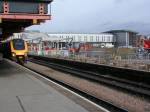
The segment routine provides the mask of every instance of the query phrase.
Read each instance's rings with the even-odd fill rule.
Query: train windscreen
[[[14,39],[13,42],[14,49],[19,50],[24,50],[25,48],[24,40],[20,39]]]

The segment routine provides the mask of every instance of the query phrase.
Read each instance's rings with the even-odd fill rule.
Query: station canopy
[[[6,39],[14,33],[22,32],[24,29],[25,28],[34,24],[40,24],[40,23],[45,21],[46,20],[51,20],[51,14],[48,14],[48,4],[52,2],[52,0],[6,0],[2,1],[2,0],[0,2],[0,40]]]

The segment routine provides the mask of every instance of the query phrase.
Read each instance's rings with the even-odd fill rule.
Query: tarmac
[[[25,72],[13,65],[6,61],[0,61],[0,112],[88,112],[88,111],[68,98],[57,91],[53,88],[36,78],[30,74]]]

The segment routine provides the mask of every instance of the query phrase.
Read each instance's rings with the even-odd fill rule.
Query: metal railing
[[[129,68],[133,69],[142,70],[150,71],[150,53],[144,54],[140,54],[134,53],[119,55],[114,55],[113,53],[102,51],[90,51],[86,52],[84,51],[77,54],[75,53],[70,53],[66,50],[60,50],[58,51],[41,51],[37,52],[33,51],[28,53],[31,55],[37,55],[50,57],[54,58],[58,58],[71,60],[84,62],[87,63],[104,64],[112,66],[121,67]]]

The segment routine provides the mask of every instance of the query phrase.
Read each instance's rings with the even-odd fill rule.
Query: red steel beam
[[[19,14],[15,13],[11,13],[7,14],[1,13],[0,16],[1,19],[19,19],[23,20],[27,19],[31,19],[44,20],[51,20],[51,16],[50,15],[46,15],[34,14],[25,14],[17,13]]]

